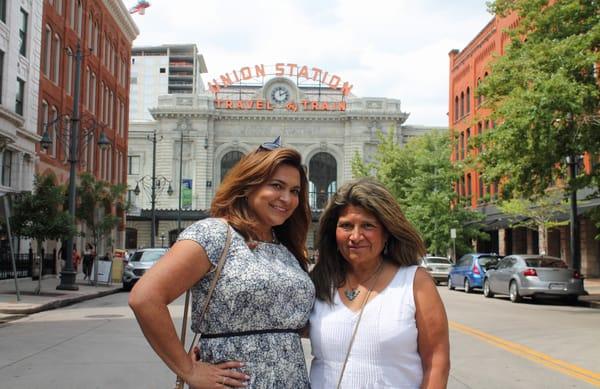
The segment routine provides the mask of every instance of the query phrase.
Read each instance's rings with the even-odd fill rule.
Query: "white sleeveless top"
[[[413,284],[417,266],[400,268],[388,286],[370,301],[366,305],[346,367],[341,387],[345,389],[403,388],[419,388],[422,381],[422,370],[421,359],[418,353]],[[346,307],[336,291],[333,306],[317,299],[310,317],[310,336],[313,358],[310,374],[311,389],[335,389],[350,340],[359,312],[353,312]]]

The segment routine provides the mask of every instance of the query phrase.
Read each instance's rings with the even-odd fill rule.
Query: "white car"
[[[136,251],[133,255],[130,256],[129,260],[124,269],[122,280],[124,290],[130,290],[138,279],[149,269],[167,252],[167,248],[145,248]]]
[[[427,270],[434,280],[437,285],[441,282],[447,282],[448,278],[449,272],[453,264],[448,258],[435,256],[424,256],[421,261],[421,267],[423,267]]]

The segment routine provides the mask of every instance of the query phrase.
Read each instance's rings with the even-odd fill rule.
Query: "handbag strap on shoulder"
[[[207,311],[212,296],[215,289],[227,256],[227,253],[231,244],[232,236],[231,229],[228,223],[224,219],[223,221],[227,227],[226,241],[225,243],[215,270],[215,273],[210,285],[202,310],[199,317],[199,321],[202,321]],[[185,348],[185,343],[190,297],[191,291],[189,288],[186,292],[184,311],[181,334],[181,343]],[[195,334],[189,350],[190,352],[196,342],[197,334]]]

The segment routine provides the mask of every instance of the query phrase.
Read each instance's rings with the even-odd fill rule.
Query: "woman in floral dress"
[[[304,248],[311,215],[308,203],[307,181],[298,151],[280,146],[279,139],[272,143],[266,143],[244,157],[226,176],[213,199],[210,218],[195,223],[181,233],[176,244],[165,255],[136,285],[130,295],[129,302],[149,343],[168,366],[193,388],[245,387],[259,389],[310,388],[299,332],[306,325],[314,300],[314,287],[307,273],[307,260]],[[203,333],[196,355],[188,356],[179,341],[167,305],[188,289],[192,287],[192,331]],[[204,319],[200,322],[199,317],[217,264],[224,248],[228,227],[233,235],[226,256],[226,261]]]

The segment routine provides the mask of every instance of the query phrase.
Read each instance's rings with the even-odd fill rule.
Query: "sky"
[[[359,97],[383,97],[400,99],[402,111],[410,114],[406,125],[448,126],[448,96],[449,52],[453,49],[462,50],[485,26],[492,18],[483,0],[258,0],[250,1],[228,0],[149,0],[150,6],[143,15],[134,14],[133,18],[141,32],[133,46],[196,43],[207,64],[208,74],[202,75],[205,85],[210,80],[235,69],[258,64],[292,63],[317,67],[339,76],[353,85],[352,93]],[[133,6],[137,0],[124,0],[126,6]]]

